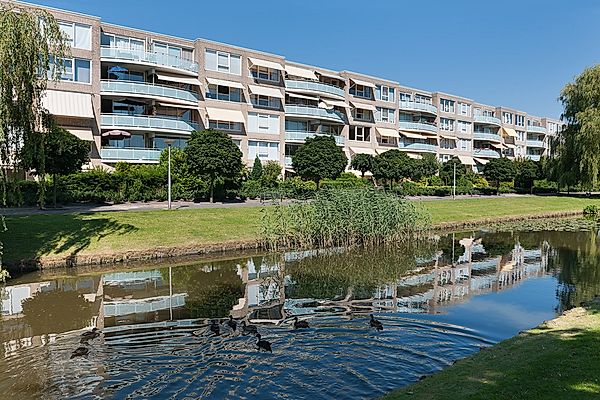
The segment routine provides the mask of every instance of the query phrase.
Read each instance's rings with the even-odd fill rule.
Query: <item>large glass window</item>
[[[109,139],[108,144],[109,147],[122,148],[144,148],[146,147],[145,143],[145,139],[143,134],[132,134],[129,138],[119,139]]]
[[[280,78],[279,70],[258,66],[253,66],[250,70],[250,74],[253,78],[262,80],[266,80],[275,82],[279,82]]]
[[[225,121],[209,120],[209,127],[215,129],[226,131],[241,132],[242,128],[242,124],[237,122]]]
[[[267,114],[263,114],[248,112],[248,131],[253,132],[271,134],[279,134],[279,116]]]
[[[59,80],[74,82],[87,83],[91,83],[91,62],[90,60],[75,58],[66,58],[62,60],[63,71]],[[51,79],[54,72],[59,67],[56,61],[51,56],[50,61],[50,68],[48,72],[48,78]]]
[[[376,121],[378,122],[395,123],[395,110],[386,108],[378,107],[376,107],[375,118]]]
[[[360,141],[366,141],[366,142],[370,141],[370,127],[355,126],[351,126],[349,132],[349,140]]]
[[[233,88],[228,86],[214,85],[208,85],[208,90],[206,93],[207,98],[220,100],[234,102],[241,102],[241,89],[237,88]]]
[[[80,49],[91,50],[91,26],[87,25],[72,23],[73,22],[59,21],[59,27],[61,31],[67,40],[67,42],[71,47]]]
[[[453,119],[444,118],[440,118],[440,129],[444,131],[454,131],[455,127],[454,129],[455,120]]]
[[[394,102],[395,100],[395,89],[387,86],[380,85],[376,85],[375,94],[376,99],[378,100],[390,102]]]
[[[255,159],[258,156],[262,160],[270,160],[279,161],[279,143],[275,142],[257,141],[252,141],[252,140],[248,142],[248,159],[251,160]]]
[[[129,50],[140,51],[145,51],[145,42],[142,40],[133,38],[117,36],[112,34],[108,34],[103,32],[101,35],[101,46],[123,49]]]
[[[153,148],[160,149],[164,149],[168,147],[168,146],[165,142],[165,140],[169,139],[170,140],[174,140],[172,147],[179,148],[183,148],[185,147],[187,143],[187,139],[181,138],[176,138],[166,137],[156,136],[154,139],[153,144]]]
[[[214,50],[210,49],[205,49],[205,69],[208,70],[217,71],[237,75],[241,75],[241,56],[239,55]]]
[[[452,100],[440,98],[440,110],[444,112],[451,113],[455,113],[455,102]]]
[[[353,96],[371,99],[372,97],[372,93],[371,88],[372,87],[355,84],[350,87],[350,92]]]

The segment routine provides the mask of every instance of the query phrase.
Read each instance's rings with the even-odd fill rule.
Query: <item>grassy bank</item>
[[[141,251],[159,248],[203,246],[219,243],[258,239],[261,214],[259,207],[241,207],[237,208],[194,209],[170,211],[145,211],[84,214],[54,214],[7,217],[8,231],[0,234],[0,239],[4,245],[4,260],[9,263],[17,260],[48,256],[111,254],[133,251]],[[519,197],[515,198],[485,198],[421,201],[421,205],[431,213],[433,223],[464,221],[473,221],[489,218],[537,214],[549,212],[582,210],[586,204],[600,205],[600,200],[560,197]]]
[[[482,351],[473,356],[463,360],[435,375],[386,396],[383,400],[420,399],[434,400],[439,399],[561,399],[600,399],[600,316],[598,304],[585,308],[576,308],[555,319],[525,333]]]

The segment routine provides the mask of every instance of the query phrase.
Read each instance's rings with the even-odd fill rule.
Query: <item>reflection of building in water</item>
[[[249,319],[255,322],[259,321],[272,322],[283,318],[282,309],[285,294],[284,290],[282,264],[281,260],[276,261],[270,260],[266,257],[256,257],[247,259],[245,268],[238,264],[237,272],[245,286],[245,297],[238,300],[238,304],[233,307],[232,314],[235,318],[242,318],[249,315]]]

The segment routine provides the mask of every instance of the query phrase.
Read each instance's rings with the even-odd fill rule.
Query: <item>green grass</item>
[[[487,400],[514,399],[600,399],[600,315],[596,306],[590,309],[577,308],[556,319],[458,362],[454,365],[426,379],[385,396],[383,400],[390,400],[483,399]]]
[[[193,209],[170,211],[146,211],[114,212],[87,214],[53,214],[7,217],[8,231],[0,234],[0,240],[4,245],[4,260],[9,263],[24,259],[47,256],[80,254],[84,255],[121,253],[132,250],[139,251],[168,247],[200,246],[232,241],[258,239],[261,216],[260,207],[240,207],[235,208]],[[421,205],[431,212],[433,223],[477,220],[505,216],[529,215],[557,211],[582,210],[588,204],[600,205],[600,200],[563,197],[522,197],[518,198],[477,198],[469,199],[420,201]]]

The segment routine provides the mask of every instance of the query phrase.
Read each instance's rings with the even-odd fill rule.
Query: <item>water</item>
[[[577,232],[463,233],[442,237],[436,242],[400,248],[350,252],[340,249],[261,255],[209,262],[198,261],[181,265],[165,264],[93,274],[69,270],[63,275],[31,274],[12,281],[2,291],[0,329],[0,392],[8,398],[81,399],[105,398],[248,399],[352,399],[373,398],[415,381],[481,349],[534,326],[600,293],[599,256],[596,231]],[[231,331],[224,323],[228,314],[256,325],[264,338],[272,343],[273,353],[257,352],[254,336]],[[96,325],[104,334],[89,342],[89,355],[70,359],[72,351],[80,345],[80,334]],[[221,317],[221,336],[213,337],[207,326],[213,317]],[[296,315],[310,322],[310,329],[293,331],[292,318]],[[384,324],[383,332],[370,328],[367,321],[371,312]]]

